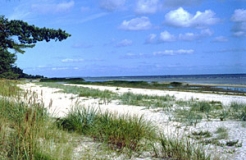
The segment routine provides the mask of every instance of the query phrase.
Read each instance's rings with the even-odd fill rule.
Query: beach
[[[27,83],[19,85],[22,89],[31,93],[37,94],[38,100],[39,102],[44,104],[51,116],[56,117],[64,117],[74,107],[78,105],[94,108],[103,111],[109,111],[115,114],[121,115],[126,114],[142,116],[147,120],[151,122],[155,125],[157,130],[169,136],[180,136],[180,137],[188,135],[194,131],[203,131],[205,130],[214,133],[217,127],[223,127],[228,129],[228,140],[238,140],[240,144],[240,147],[234,147],[207,145],[205,147],[208,151],[223,159],[244,159],[246,156],[246,134],[246,126],[244,121],[229,120],[225,121],[220,121],[219,119],[203,120],[195,126],[188,126],[175,121],[170,120],[171,113],[158,108],[147,108],[143,106],[123,105],[116,100],[106,102],[95,98],[81,97],[76,94],[72,94],[64,93],[59,89],[43,87],[34,83]],[[150,89],[125,88],[121,87],[98,86],[92,85],[75,85],[78,87],[84,87],[102,90],[102,91],[107,90],[114,92],[120,95],[130,92],[134,94],[142,94],[152,96],[164,96],[169,95],[174,97],[178,100],[188,101],[194,99],[197,101],[219,101],[225,106],[229,105],[232,102],[246,103],[246,96],[225,95],[206,93],[199,93],[179,91],[156,90]]]

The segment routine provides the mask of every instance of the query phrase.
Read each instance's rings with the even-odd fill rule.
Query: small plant
[[[227,132],[229,130],[227,128],[223,127],[218,127],[215,132],[215,133],[219,134],[220,133]]]
[[[243,105],[242,103],[235,102],[231,102],[230,107],[230,109],[231,107],[234,112],[238,112],[240,109],[241,111],[241,109]]]
[[[197,146],[193,144],[187,139],[169,138],[168,139],[165,135],[161,134],[159,140],[159,142],[161,146],[161,150],[159,154],[159,156],[157,150],[156,153],[159,157],[170,159],[169,158],[173,159],[184,160],[209,160],[211,156],[207,156],[204,151],[203,151]],[[158,149],[154,149],[156,150]]]
[[[228,146],[236,146],[238,144],[239,140],[234,140],[236,141],[227,141],[226,144]]]
[[[210,103],[212,106],[214,110],[219,110],[223,109],[223,104],[219,101],[211,101]]]
[[[201,123],[202,118],[203,117],[199,114],[195,112],[191,111],[189,111],[185,118],[186,118],[186,123],[187,121],[188,125],[194,125],[196,128],[196,126],[200,121]]]
[[[192,135],[196,137],[199,137],[199,139],[202,138],[207,138],[212,136],[211,132],[207,131],[200,131],[198,132],[192,132]]]
[[[209,102],[205,101],[201,101],[199,102],[193,103],[191,107],[191,110],[198,111],[204,113],[209,113],[210,112],[212,108]]]
[[[217,138],[211,138],[213,139],[209,138],[211,139],[205,139],[201,141],[200,142],[205,145],[211,144],[222,147],[226,145],[225,144],[220,142]]]
[[[175,114],[174,114],[176,121],[183,122],[181,123],[186,123],[188,125],[194,125],[196,127],[197,124],[202,121],[202,114],[198,112],[191,109],[185,108],[180,108],[175,110]]]
[[[246,104],[237,102],[233,102],[230,104],[230,108],[231,108],[233,112],[232,113],[232,117],[236,119],[243,120],[241,121],[246,121]]]
[[[224,127],[218,127],[215,132],[217,135],[217,139],[228,139],[229,135],[228,133],[228,129]]]
[[[222,110],[222,111],[219,115],[221,121],[223,121],[227,118],[229,114],[228,111],[224,110]]]
[[[246,128],[246,122],[242,122],[241,125],[243,128]]]

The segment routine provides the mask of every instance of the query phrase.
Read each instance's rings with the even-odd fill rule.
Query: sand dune
[[[151,109],[147,109],[143,106],[138,107],[134,106],[124,105],[119,104],[117,101],[113,101],[107,104],[100,103],[99,99],[88,98],[78,97],[78,95],[72,94],[66,94],[58,91],[59,89],[48,88],[39,86],[33,83],[28,83],[26,84],[20,85],[21,88],[27,91],[36,93],[40,102],[44,103],[45,107],[47,107],[49,112],[52,116],[59,117],[65,116],[72,107],[78,105],[82,105],[87,106],[94,107],[103,111],[107,110],[119,114],[126,114],[143,115],[145,119],[146,119],[152,122],[156,125],[158,129],[168,135],[186,134],[194,130],[206,130],[214,132],[216,128],[221,127],[225,127],[229,129],[229,139],[238,140],[242,143],[242,147],[233,148],[227,147],[221,147],[207,146],[208,150],[215,152],[223,158],[234,159],[245,159],[246,155],[246,128],[241,122],[235,121],[221,121],[217,120],[213,121],[203,121],[199,123],[196,127],[190,126],[188,129],[187,126],[182,126],[180,123],[171,121],[169,119],[169,115],[161,111]],[[157,95],[160,96],[169,95],[174,96],[178,99],[187,100],[193,99],[210,101],[221,101],[225,106],[234,101],[246,103],[246,97],[242,96],[221,95],[215,94],[195,93],[189,92],[167,91],[154,90],[148,89],[122,88],[102,86],[82,85],[78,85],[76,86],[87,87],[102,90],[109,90],[117,93],[122,94],[126,92],[131,92],[137,94]]]

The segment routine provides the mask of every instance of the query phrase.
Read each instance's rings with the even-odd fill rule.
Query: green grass
[[[91,137],[92,140],[106,145],[108,149],[120,154],[126,154],[129,156],[135,156],[144,152],[156,153],[156,158],[164,158],[162,157],[177,159],[181,158],[185,160],[192,159],[196,159],[193,157],[199,157],[199,159],[206,159],[205,152],[198,148],[191,146],[190,142],[177,139],[171,139],[158,134],[156,129],[151,123],[147,121],[141,116],[123,115],[113,114],[109,112],[102,112],[89,107],[75,107],[70,111],[66,117],[58,119],[51,118],[42,103],[36,103],[36,93],[32,92],[21,92],[14,81],[4,82],[0,83],[3,87],[0,90],[6,96],[18,95],[16,99],[0,98],[0,159],[25,159],[29,160],[36,159],[52,160],[59,159],[63,160],[76,159],[74,152],[80,143],[77,142],[82,141],[81,137]],[[80,157],[84,157],[94,159],[106,159],[108,152],[103,150],[99,155],[98,146],[91,153],[86,150],[82,150]],[[101,98],[109,96],[116,96],[108,91],[105,92],[96,90],[97,94],[89,94],[89,96],[97,96]],[[66,88],[66,93],[72,92],[78,95],[81,91],[80,88]],[[168,102],[173,100],[173,97],[159,97],[159,101]],[[156,97],[144,97],[141,101],[149,100],[153,102]],[[161,145],[160,150],[157,155],[157,148],[150,146],[155,146],[155,144]],[[20,99],[24,96],[25,100]],[[6,95],[4,91],[8,91]],[[166,145],[162,141],[166,141]],[[165,150],[167,146],[169,149]]]
[[[55,159],[55,157],[64,157],[64,159],[71,157],[71,150],[65,145],[66,141],[63,135],[58,136],[60,132],[52,122],[52,119],[48,115],[45,109],[37,104],[32,104],[27,105],[23,103],[19,102],[20,103],[13,102],[6,99],[0,99],[1,120],[1,124],[0,135],[0,146],[3,150],[0,151],[0,159],[38,159],[38,157],[42,159]],[[64,141],[64,143],[60,145],[64,148],[60,148],[55,145],[50,147],[50,142],[54,141]],[[55,139],[52,135],[58,135]],[[33,107],[27,107],[30,105]],[[53,148],[49,150],[47,148]]]
[[[228,129],[224,127],[218,127],[215,132],[217,134],[216,138],[219,139],[228,139],[229,136]]]
[[[8,80],[0,79],[0,95],[5,96],[16,96],[18,94],[20,89],[17,87],[18,81],[10,80]]]
[[[69,145],[67,145],[69,136],[65,132],[61,132],[56,126],[52,118],[48,115],[47,111],[42,104],[35,103],[35,93],[30,94],[29,98],[34,100],[28,103],[24,103],[19,97],[24,94],[21,93],[19,88],[16,86],[17,82],[15,81],[1,80],[0,85],[4,85],[0,92],[9,91],[5,95],[6,97],[1,97],[0,100],[0,149],[0,159],[15,159],[20,160],[24,159],[28,160],[37,159],[44,159],[48,160],[59,159],[71,159],[72,155],[72,147]],[[9,96],[14,98],[8,98]]]
[[[61,89],[61,92],[65,93],[69,93],[76,94],[80,97],[86,97],[99,98],[103,104],[107,104],[113,100],[114,99],[116,99],[117,95],[115,93],[108,90],[101,91],[98,89],[93,89],[85,87],[81,87],[75,86],[65,85],[57,83],[52,83],[48,82],[50,83],[37,83],[45,87],[56,88]]]
[[[115,115],[111,113],[106,111],[107,112],[102,113],[92,108],[76,107],[68,113],[66,117],[59,120],[58,125],[64,130],[71,132],[76,132],[83,135],[89,136],[93,138],[97,141],[107,143],[110,148],[118,150],[123,150],[125,147],[129,150],[135,151],[139,150],[139,146],[141,148],[140,142],[144,140],[153,139],[155,136],[155,132],[153,127],[141,117],[126,115]]]
[[[231,116],[235,119],[241,120],[242,121],[246,121],[246,104],[238,102],[232,102],[230,105],[230,109],[232,112],[231,111]]]
[[[171,101],[172,103],[175,99],[175,97],[167,95],[165,96],[152,96],[140,94],[134,94],[130,92],[127,92],[117,98],[121,101],[122,104],[127,105],[144,106],[148,108],[167,108],[171,106]]]
[[[186,160],[209,160],[210,158],[210,156],[206,155],[205,154],[203,150],[197,145],[192,144],[189,140],[184,138],[182,139],[166,137],[164,134],[161,134],[159,139],[160,145],[160,151],[154,147],[155,153],[159,157],[161,157],[165,159],[169,159]]]
[[[187,101],[180,100],[175,102],[175,104],[179,106],[177,108],[173,113],[176,121],[186,123],[184,124],[193,125],[197,126],[196,125],[196,124],[203,120],[207,120],[218,119],[222,121],[229,120],[235,120],[246,121],[246,104],[237,102],[233,102],[228,106],[223,106],[221,102],[213,101],[200,101],[192,99]]]
[[[80,134],[92,137],[95,140],[101,142],[106,143],[109,148],[121,153],[127,153],[131,157],[133,153],[141,151],[151,150],[148,146],[152,146],[152,152],[156,158],[168,158],[184,160],[208,160],[209,156],[205,155],[205,152],[197,145],[192,145],[188,139],[179,139],[175,137],[171,138],[167,137],[163,134],[158,135],[153,125],[146,121],[141,117],[126,115],[115,115],[106,111],[103,113],[98,111],[91,108],[75,108],[64,118],[59,120],[58,124],[63,130],[67,130],[69,132],[76,132]]]
[[[199,139],[204,138],[212,137],[212,136],[211,132],[207,131],[203,131],[195,132],[197,131],[193,132],[192,131],[192,135]]]
[[[168,96],[170,95],[162,96],[152,96],[140,94],[134,94],[130,92],[125,93],[121,95],[117,95],[116,93],[106,90],[105,91],[101,91],[97,89],[93,89],[85,87],[72,86],[55,83],[38,83],[42,85],[55,88],[59,88],[65,93],[73,93],[78,95],[82,97],[89,97],[98,98],[101,100],[100,104],[107,104],[113,100],[118,99],[121,104],[127,105],[144,106],[147,108],[161,108],[164,110],[173,110],[172,108],[175,104],[179,108],[175,110],[173,114],[174,114],[176,121],[183,122],[189,125],[195,125],[204,119],[210,120],[211,119],[219,119],[223,121],[227,119],[232,119],[244,121],[246,120],[246,109],[245,105],[237,102],[233,102],[229,107],[229,109],[222,105],[222,103],[218,101],[199,101],[195,99],[191,99],[186,101],[182,100],[176,100],[174,96]]]

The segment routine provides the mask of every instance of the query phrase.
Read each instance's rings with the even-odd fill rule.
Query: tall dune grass
[[[141,147],[140,142],[151,139],[155,138],[155,131],[153,126],[149,123],[144,120],[143,117],[134,116],[126,115],[116,115],[111,113],[107,111],[103,113],[92,108],[79,107],[75,107],[74,109],[69,112],[67,116],[59,121],[58,125],[64,130],[77,132],[94,138],[94,140],[102,142],[107,143],[110,148],[118,150],[122,150],[125,148],[135,151],[139,150],[139,147]]]
[[[13,98],[5,97],[0,97],[0,159],[13,159],[20,160],[27,159],[25,160],[44,159],[48,160],[59,159],[70,159],[72,156],[72,152],[71,147],[66,145],[67,138],[65,134],[61,134],[61,132],[56,126],[44,107],[41,103],[35,103],[35,93],[32,93],[29,97],[28,103],[24,103],[28,100],[21,100],[20,97]],[[1,80],[0,85],[2,85],[0,91],[2,95],[13,97],[13,96],[22,94],[17,86],[15,81]],[[56,141],[64,141],[60,144],[61,148],[56,145]],[[52,141],[55,142],[54,145],[50,145]],[[33,98],[33,101],[29,100]],[[5,90],[7,93],[6,95]]]

